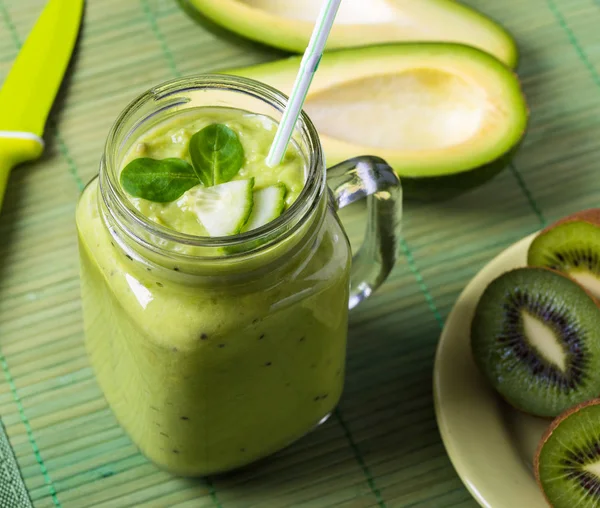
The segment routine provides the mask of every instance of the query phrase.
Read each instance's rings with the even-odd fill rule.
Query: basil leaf
[[[236,133],[226,125],[220,124],[211,124],[192,136],[189,143],[189,151],[194,170],[203,184],[208,187],[228,182],[238,173],[244,162],[244,149]]]
[[[170,158],[159,160],[148,158],[139,158],[131,161],[122,171],[120,177],[120,183],[124,190],[134,197],[138,197],[155,202],[170,202],[175,200],[192,187],[200,184],[191,165],[182,159]]]

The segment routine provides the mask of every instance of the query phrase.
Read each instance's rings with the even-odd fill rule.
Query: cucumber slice
[[[199,186],[193,189],[194,195],[192,199],[194,212],[211,237],[230,236],[239,233],[248,220],[253,208],[253,193],[254,179],[233,181],[207,188]]]
[[[242,228],[244,232],[256,229],[270,222],[280,216],[285,207],[285,197],[287,193],[287,187],[283,184],[272,185],[254,192],[254,207],[246,225]]]

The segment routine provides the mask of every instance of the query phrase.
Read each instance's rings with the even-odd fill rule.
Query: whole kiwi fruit
[[[564,274],[544,268],[526,267],[506,272],[490,283],[483,293],[477,305],[471,325],[471,348],[475,362],[492,385],[503,398],[516,408],[527,413],[544,417],[554,417],[571,407],[600,395],[600,311],[597,301],[582,287]]]
[[[585,210],[569,215],[547,227],[538,234],[529,247],[527,265],[545,267],[557,270],[567,274],[588,289],[595,297],[600,298],[600,208]]]
[[[541,439],[534,461],[534,470],[537,481],[549,504],[555,508],[596,508],[600,506],[600,399],[594,399],[567,410],[555,419]]]

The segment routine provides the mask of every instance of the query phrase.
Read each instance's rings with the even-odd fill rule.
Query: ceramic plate
[[[492,508],[543,508],[548,507],[535,481],[532,467],[533,457],[538,443],[550,420],[528,416],[513,409],[499,398],[479,372],[472,358],[470,350],[470,325],[475,307],[483,291],[490,282],[505,271],[526,265],[527,250],[535,235],[531,235],[510,247],[490,262],[469,284],[462,293],[448,318],[437,349],[434,371],[434,393],[436,414],[442,438],[453,465],[468,489],[481,506]]]

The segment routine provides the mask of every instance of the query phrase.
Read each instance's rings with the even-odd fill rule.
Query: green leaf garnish
[[[207,187],[229,182],[238,173],[244,162],[244,149],[236,133],[226,125],[220,124],[211,124],[192,136],[189,143],[189,150],[194,170],[202,183]]]
[[[134,197],[142,198],[154,202],[170,202],[177,199],[192,187],[197,186],[199,182],[192,166],[184,160],[176,158],[170,158],[159,160],[148,158],[139,158],[131,161],[122,171],[120,177],[120,183],[124,190]]]

